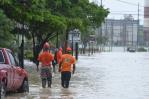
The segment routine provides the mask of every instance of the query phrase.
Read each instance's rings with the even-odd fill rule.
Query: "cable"
[[[122,0],[115,0],[121,2],[121,3],[130,4],[128,5],[138,6],[138,4],[133,3],[124,1]],[[143,7],[145,6],[141,6],[139,7]]]
[[[139,5],[132,3],[120,0],[116,0],[118,1],[126,4],[137,6]]]

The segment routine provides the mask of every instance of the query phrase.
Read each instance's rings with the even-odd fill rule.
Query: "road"
[[[44,89],[41,87],[40,80],[38,73],[34,71],[30,74],[30,92],[21,94],[19,93],[13,93],[7,94],[7,95],[6,99],[149,99],[149,53],[139,53],[117,52],[104,52],[106,53],[101,53],[95,54],[91,56],[79,56],[79,60],[77,63],[77,67],[76,72],[72,77],[70,84],[70,88],[69,89],[65,89],[60,86],[60,74],[58,73],[54,74],[53,77],[53,81],[52,88],[46,88]]]

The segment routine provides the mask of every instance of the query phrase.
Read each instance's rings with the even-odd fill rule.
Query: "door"
[[[10,51],[8,51],[8,55],[10,59],[10,65],[12,69],[12,73],[11,75],[12,79],[11,77],[12,88],[15,90],[17,89],[21,86],[23,79],[23,78],[20,73],[21,69],[21,68],[16,66],[19,64],[17,64],[14,56],[13,55]]]

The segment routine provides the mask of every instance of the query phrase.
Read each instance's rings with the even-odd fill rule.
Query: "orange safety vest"
[[[72,65],[75,64],[76,60],[75,59],[72,55],[68,54],[66,54],[62,55],[61,63],[62,61],[61,68],[60,67],[61,71],[70,71],[71,73],[72,69]]]
[[[46,51],[44,52],[43,52],[38,56],[38,60],[42,63],[42,66],[51,66],[51,63],[54,59],[53,55],[50,53]]]
[[[62,52],[63,51],[59,50],[56,55],[57,59],[57,62],[59,65],[62,57]]]

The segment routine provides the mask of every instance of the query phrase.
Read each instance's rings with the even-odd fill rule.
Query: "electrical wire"
[[[121,0],[115,0],[120,2],[123,3],[134,6],[145,7],[134,3],[133,3]]]

